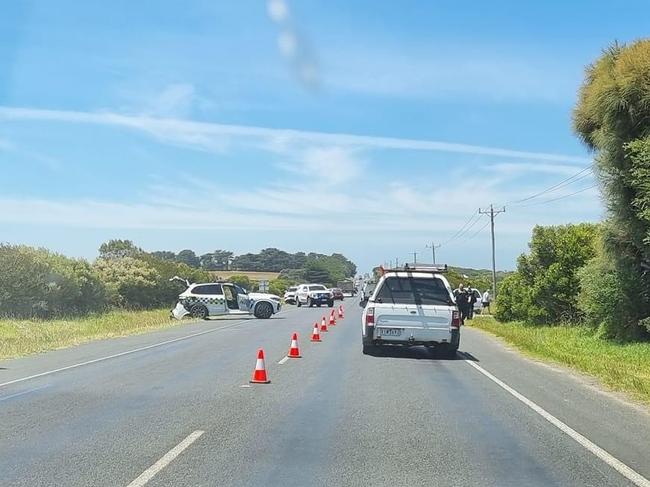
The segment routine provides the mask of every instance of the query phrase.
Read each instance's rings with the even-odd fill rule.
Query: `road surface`
[[[650,415],[599,391],[569,374],[524,359],[481,331],[464,328],[459,356],[451,361],[421,348],[389,350],[377,356],[362,356],[359,329],[360,307],[346,299],[346,316],[317,343],[308,341],[313,323],[329,310],[288,307],[271,320],[244,319],[200,322],[149,334],[96,342],[65,350],[0,363],[0,484],[14,486],[274,486],[342,485],[431,486],[621,486],[646,485],[650,476]],[[258,347],[264,347],[271,385],[249,385]],[[303,358],[284,361],[292,332],[297,330]]]

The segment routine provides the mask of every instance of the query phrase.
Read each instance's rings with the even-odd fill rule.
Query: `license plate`
[[[402,332],[402,330],[401,329],[389,328],[381,328],[379,333],[383,336],[400,336]]]

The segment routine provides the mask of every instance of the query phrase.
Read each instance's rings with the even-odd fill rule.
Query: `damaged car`
[[[207,319],[214,316],[231,315],[252,315],[258,318],[267,319],[281,310],[281,297],[271,294],[249,292],[237,284],[225,282],[215,282],[213,283],[199,283],[189,284],[186,290],[180,294],[177,305],[171,312],[171,317],[179,320],[187,316],[197,319]]]

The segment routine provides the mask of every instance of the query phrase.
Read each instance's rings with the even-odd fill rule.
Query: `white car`
[[[296,294],[296,303],[298,307],[305,305],[311,307],[315,305],[319,307],[326,303],[330,307],[334,307],[334,300],[332,292],[322,284],[300,284]]]
[[[283,298],[285,303],[294,304],[296,303],[296,294],[298,287],[296,286],[292,286],[288,288],[284,294]]]
[[[179,295],[179,300],[176,306],[171,312],[172,318],[181,319],[186,316],[201,319],[206,319],[212,316],[227,315],[253,315],[258,318],[266,319],[279,312],[281,308],[280,297],[272,294],[260,293],[249,293],[243,288],[236,284],[223,282],[217,283],[208,283],[190,284],[186,290]]]
[[[367,301],[363,300],[360,305],[365,307],[362,316],[362,342],[364,354],[370,354],[377,347],[384,345],[402,345],[407,346],[420,345],[441,348],[451,356],[455,356],[460,342],[460,315],[454,300],[452,290],[447,280],[442,274],[447,267],[428,267],[419,265],[415,267],[405,266],[404,270],[387,270],[379,280],[374,291]]]

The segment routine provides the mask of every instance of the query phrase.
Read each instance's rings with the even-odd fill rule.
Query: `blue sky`
[[[483,268],[491,265],[487,217],[471,219],[469,231],[446,243],[480,207],[520,200],[577,173],[591,163],[591,156],[571,133],[570,116],[585,67],[613,40],[625,42],[647,35],[650,3],[629,1],[615,10],[608,1],[487,2],[297,1],[127,1],[99,2],[6,0],[0,22],[0,217],[2,241],[43,246],[74,256],[93,258],[100,243],[110,238],[129,238],[148,250],[193,248],[198,254],[222,247],[240,253],[273,246],[290,251],[344,252],[364,270],[390,259],[407,260],[414,250],[429,259],[426,242],[442,243],[438,261]],[[513,269],[517,255],[524,251],[533,225],[599,220],[604,212],[596,188],[553,202],[544,202],[594,185],[588,176],[523,204],[507,205],[507,212],[497,218],[497,267]]]

